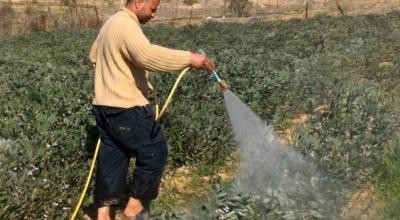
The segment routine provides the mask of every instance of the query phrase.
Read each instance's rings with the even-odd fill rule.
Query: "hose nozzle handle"
[[[223,80],[222,79],[217,73],[214,69],[212,72],[213,76],[215,82],[219,84],[221,91],[226,91],[228,88],[227,83]],[[207,54],[203,51],[205,50],[200,49],[198,50],[201,54],[205,55]]]
[[[220,88],[222,91],[226,91],[228,88],[227,83],[223,80],[221,78],[216,72],[214,69],[213,74],[213,75],[215,82],[219,84]]]
[[[213,71],[212,71],[214,79],[216,83],[220,83],[222,81],[221,77],[217,74],[215,70]]]
[[[223,80],[221,80],[221,82],[219,84],[221,91],[224,92],[228,89],[228,87],[227,83]]]

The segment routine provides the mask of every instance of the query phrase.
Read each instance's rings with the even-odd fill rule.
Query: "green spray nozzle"
[[[214,79],[216,83],[220,83],[222,81],[221,77],[217,74],[215,70],[211,73],[213,73]]]
[[[217,74],[215,70],[213,71],[214,79],[216,82],[217,83],[219,84],[220,88],[222,91],[226,91],[228,88],[228,87],[225,81],[221,79],[219,75]]]
[[[218,83],[222,91],[226,91],[228,87],[225,81],[219,76],[215,70],[212,71],[213,77],[215,82]],[[199,49],[198,52],[204,55],[205,55],[207,54],[203,51],[205,50]]]

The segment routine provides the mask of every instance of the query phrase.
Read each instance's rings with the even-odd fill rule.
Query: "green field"
[[[384,15],[375,15],[356,17],[337,17],[319,16],[311,19],[270,22],[253,20],[246,24],[207,23],[198,27],[173,28],[166,26],[144,29],[152,42],[164,46],[195,51],[202,48],[213,58],[217,65],[217,70],[227,81],[232,91],[236,94],[279,133],[293,126],[292,120],[306,113],[310,119],[296,128],[293,134],[293,147],[330,176],[341,180],[354,192],[368,185],[376,199],[373,214],[383,219],[400,219],[400,189],[400,12]],[[38,33],[14,37],[0,38],[0,219],[67,219],[74,207],[88,171],[97,137],[93,118],[89,115],[90,105],[93,98],[93,71],[88,59],[88,51],[98,30],[73,32]],[[206,72],[191,71],[181,85],[171,107],[163,120],[163,126],[170,148],[169,169],[173,170],[184,165],[203,168],[205,174],[210,175],[223,164],[235,148],[232,133],[221,94]],[[157,91],[150,99],[164,100],[177,74],[153,74],[151,80]],[[169,216],[183,207],[169,207],[159,201],[155,205],[163,214]],[[264,218],[269,213],[256,213],[252,216],[230,219],[245,219]],[[268,219],[285,219],[283,210],[280,215],[268,216]],[[92,187],[85,202],[85,207],[91,204]],[[323,105],[324,111],[315,110]],[[255,202],[249,202],[251,208],[255,206]]]

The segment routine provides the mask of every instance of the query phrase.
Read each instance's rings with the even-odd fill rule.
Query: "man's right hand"
[[[190,63],[191,67],[198,69],[202,69],[207,70],[211,72],[215,70],[215,65],[210,58],[202,54],[196,53],[192,53],[190,59]]]

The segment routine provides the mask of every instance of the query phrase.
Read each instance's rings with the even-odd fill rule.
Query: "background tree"
[[[77,4],[77,0],[60,0],[60,3],[66,6],[72,5],[76,5]]]
[[[249,11],[252,6],[252,2],[251,2],[248,0],[229,0],[229,8],[236,16],[240,17],[244,16],[248,16],[249,15]]]
[[[191,6],[190,11],[189,23],[190,25],[191,21],[193,13],[193,5],[196,3],[198,3],[198,0],[184,0],[183,3],[188,6]]]
[[[9,2],[7,2],[3,4],[0,4],[0,21],[1,35],[5,35],[10,34],[12,33],[12,29],[13,21],[16,15],[16,13],[12,6],[13,5]]]

